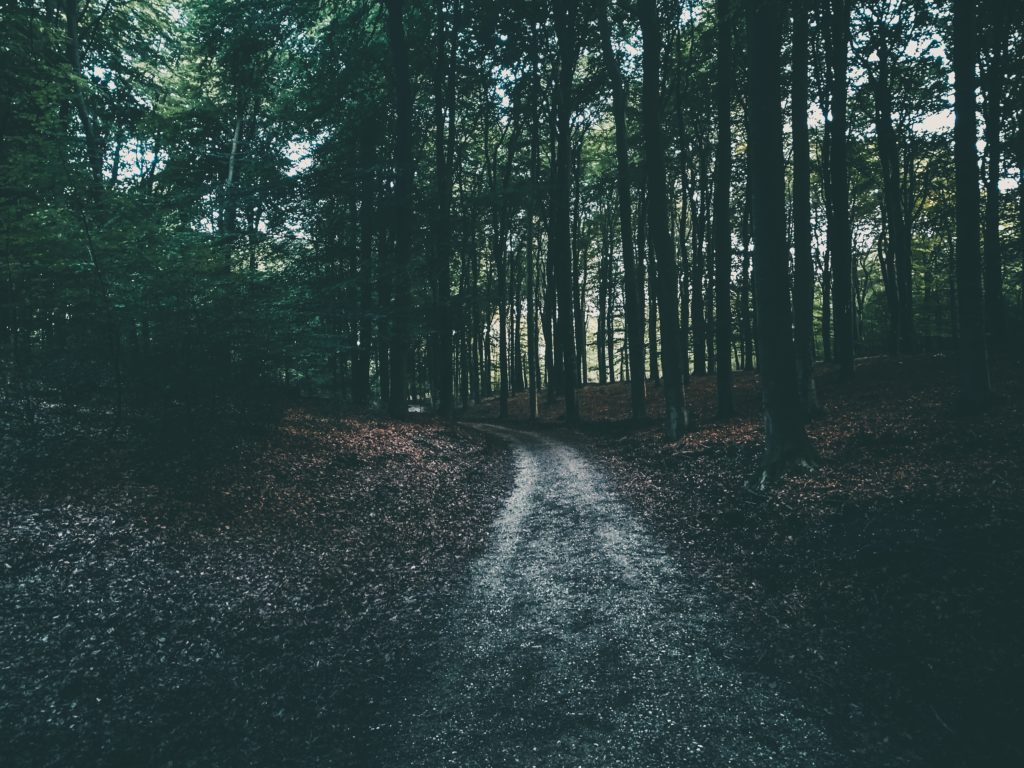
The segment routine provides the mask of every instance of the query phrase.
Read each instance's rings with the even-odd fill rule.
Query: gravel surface
[[[419,690],[404,694],[391,730],[394,737],[382,764],[396,766],[680,766],[803,766],[844,764],[810,707],[784,696],[770,678],[742,668],[731,659],[742,658],[721,602],[726,598],[666,551],[615,496],[604,477],[574,449],[549,436],[488,426],[513,444],[517,472],[514,490],[498,519],[489,550],[472,566],[464,593],[453,604],[433,662],[424,672]]]

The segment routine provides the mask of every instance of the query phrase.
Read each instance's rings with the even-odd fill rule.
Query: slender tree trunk
[[[657,263],[658,278],[657,283],[664,365],[664,390],[666,402],[666,431],[669,439],[674,440],[690,427],[690,416],[687,410],[683,388],[678,311],[677,270],[672,242],[668,228],[668,217],[665,160],[661,121],[660,63],[662,40],[656,0],[639,0],[637,8],[643,40],[642,119],[648,191],[648,210],[652,247]]]
[[[732,363],[731,358],[732,336],[731,286],[732,278],[732,240],[730,198],[732,171],[732,143],[731,120],[733,68],[732,51],[733,0],[716,0],[716,12],[718,19],[718,53],[716,91],[717,137],[715,164],[713,233],[716,270],[716,308],[717,360],[716,368],[718,411],[719,418],[730,418],[734,412],[732,392]]]
[[[376,178],[372,166],[377,151],[375,130],[370,126],[365,126],[361,138],[362,192],[359,211],[360,227],[359,259],[358,266],[359,304],[358,343],[353,369],[353,399],[356,405],[364,406],[369,403],[371,393],[370,380],[370,358],[373,345],[372,332],[372,289],[373,285],[372,268],[372,248],[374,233],[374,215]]]
[[[1008,25],[1005,18],[1007,7],[997,1],[987,4],[994,12],[988,15],[986,28],[990,60],[984,77],[985,95],[984,105],[987,170],[985,181],[984,240],[984,288],[987,328],[993,344],[1001,344],[1005,334],[1003,283],[1003,263],[1000,239],[1000,198],[999,181],[1001,177],[1002,151],[1003,93],[1005,87],[1004,62],[1008,39]]]
[[[900,332],[900,318],[899,297],[896,280],[895,258],[893,254],[892,238],[889,229],[887,209],[883,204],[881,211],[881,229],[878,241],[878,256],[889,317],[890,328],[889,333],[889,353],[895,356],[899,353]]]
[[[848,46],[850,23],[850,0],[831,0],[831,49],[829,53],[831,104],[829,175],[833,210],[828,233],[829,249],[831,253],[836,352],[842,381],[853,378],[855,354],[854,341],[852,234],[850,220],[848,152],[847,94],[848,74]]]
[[[903,204],[903,187],[900,176],[901,161],[895,129],[892,120],[893,111],[890,78],[890,64],[891,52],[888,40],[889,30],[884,26],[879,32],[876,48],[877,63],[869,76],[875,97],[875,117],[879,156],[883,180],[883,194],[889,228],[890,249],[893,254],[898,333],[898,348],[907,354],[914,351],[912,276],[912,248],[909,224]]]
[[[540,190],[540,138],[541,90],[538,33],[535,29],[530,37],[531,65],[530,93],[531,99],[530,150],[530,166],[529,193],[526,211],[527,220],[526,243],[527,339],[527,357],[529,418],[533,420],[539,416],[539,403],[538,398],[540,386],[539,339],[536,311],[535,202]]]
[[[436,43],[437,47],[434,102],[436,198],[437,209],[434,239],[436,251],[435,255],[437,339],[435,363],[437,367],[436,379],[439,392],[439,413],[443,419],[454,419],[454,399],[451,300],[451,278],[452,246],[451,238],[452,164],[456,144],[454,115],[456,83],[455,74],[456,47],[458,39],[459,10],[458,6],[453,10],[451,42],[447,42],[448,34],[445,23],[443,0],[435,0]]]
[[[1022,321],[1024,321],[1024,186],[1019,183],[1017,198],[1018,220],[1018,249],[1020,257],[1020,267],[1018,291],[1019,299],[1019,308]],[[1018,128],[1017,153],[1018,179],[1024,181],[1024,127]],[[1018,114],[1024,116],[1024,88],[1020,88],[1018,96],[1020,100],[1018,107]],[[1024,340],[1024,332],[1021,332],[1021,339]]]
[[[990,382],[985,332],[979,235],[979,188],[977,146],[976,85],[975,68],[977,60],[976,7],[970,0],[953,0],[953,55],[955,107],[954,144],[956,207],[956,269],[960,346],[960,394],[962,406],[976,411],[988,404],[990,392]]]
[[[680,172],[681,192],[682,203],[679,207],[678,226],[678,262],[680,269],[679,290],[681,353],[684,387],[690,382],[690,291],[691,267],[687,242],[687,211],[688,181],[686,168],[682,167]]]
[[[392,300],[391,311],[389,412],[392,417],[404,417],[408,411],[408,382],[407,367],[411,349],[411,309],[412,297],[410,268],[412,252],[413,211],[412,207],[414,176],[412,121],[413,101],[407,48],[403,24],[404,0],[383,0],[387,12],[385,25],[392,62],[395,95],[396,121],[394,212],[395,249],[391,266]]]
[[[691,281],[692,289],[690,294],[691,320],[693,339],[693,366],[695,375],[705,375],[707,371],[707,328],[704,285],[705,279],[705,257],[703,248],[702,221],[701,210],[695,202],[692,214],[692,238]],[[702,185],[699,173],[694,180],[697,194],[702,194]],[[684,198],[683,205],[688,203]]]
[[[380,309],[390,308],[392,298],[391,275],[392,248],[391,235],[384,217],[380,217],[380,222],[377,234],[378,252],[377,289]],[[390,403],[390,383],[391,379],[390,364],[390,325],[382,312],[377,324],[377,368],[378,384],[382,403]],[[390,198],[386,203],[391,204]]]
[[[818,408],[813,368],[814,358],[813,315],[814,281],[811,242],[810,155],[807,117],[809,84],[808,69],[808,13],[807,0],[793,0],[792,115],[793,167],[792,198],[794,225],[794,272],[793,279],[794,335],[799,393],[804,412],[810,417]]]
[[[648,319],[647,324],[650,373],[651,380],[656,384],[660,381],[659,351],[657,333],[658,320],[656,287],[657,283],[657,273],[655,260],[653,254],[649,254],[647,247],[649,243],[647,223],[646,169],[644,169],[644,179],[639,210],[637,243],[638,261],[641,266],[639,271],[643,274],[643,266],[646,262],[648,305]]]
[[[606,362],[608,309],[608,290],[609,286],[608,273],[608,265],[610,258],[610,246],[606,222],[602,216],[600,224],[601,238],[600,260],[598,278],[598,319],[596,333],[596,345],[598,368],[598,383],[603,384],[608,383]]]
[[[750,229],[750,194],[748,177],[743,223],[741,231],[742,257],[740,292],[740,316],[742,363],[744,371],[752,371],[754,366],[753,359],[753,314],[751,304],[751,276]]]
[[[574,423],[580,420],[576,395],[576,375],[577,365],[574,334],[573,285],[575,281],[572,272],[571,202],[572,147],[571,142],[572,86],[579,53],[576,25],[577,0],[553,0],[553,6],[558,52],[558,72],[555,92],[556,110],[556,143],[554,180],[551,202],[552,225],[548,259],[553,259],[558,308],[557,321],[558,346],[562,360],[562,386],[565,403],[565,417],[567,422]]]
[[[804,417],[799,398],[792,329],[785,219],[785,185],[781,101],[781,36],[782,16],[780,0],[746,0],[749,61],[749,143],[755,249],[754,264],[757,310],[758,353],[765,413],[766,445],[760,480],[761,486],[792,466],[808,465],[814,461],[814,452],[804,430]]]
[[[572,294],[575,337],[575,349],[578,368],[576,376],[576,386],[588,383],[589,364],[586,337],[586,329],[585,299],[588,282],[588,255],[583,248],[581,196],[582,153],[585,136],[581,135],[578,145],[573,148],[573,158],[571,174],[573,191],[572,202],[571,235],[572,267]]]
[[[606,2],[598,10],[602,51],[612,88],[612,104],[615,129],[616,181],[624,274],[626,336],[630,363],[630,391],[632,416],[636,421],[646,418],[645,364],[642,280],[639,276],[634,254],[629,152],[629,139],[626,120],[627,95],[620,69],[612,46],[611,29]]]

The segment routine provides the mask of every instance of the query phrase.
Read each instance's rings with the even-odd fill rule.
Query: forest
[[[1016,730],[1024,720],[1024,663],[1014,645],[1024,627],[1024,4],[998,0],[0,0],[0,655],[0,740],[17,765],[511,765],[530,756],[541,765],[1011,765],[1024,758]]]

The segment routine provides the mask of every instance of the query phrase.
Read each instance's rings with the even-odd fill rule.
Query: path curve
[[[395,752],[384,763],[395,766],[833,766],[841,763],[811,710],[777,692],[770,680],[729,665],[731,634],[719,609],[722,600],[664,549],[616,497],[605,477],[575,449],[547,435],[487,426],[511,442],[517,469],[515,487],[497,522],[489,550],[472,566],[466,591],[451,609],[436,665],[425,674],[430,683],[411,697],[394,726]]]

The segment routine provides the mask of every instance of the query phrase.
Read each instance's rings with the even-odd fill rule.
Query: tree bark
[[[370,379],[370,359],[372,347],[372,254],[374,231],[374,216],[376,176],[371,166],[377,152],[375,126],[367,125],[362,128],[361,151],[362,190],[359,215],[360,229],[358,272],[359,304],[358,343],[353,368],[353,402],[359,406],[368,406],[371,394]]]
[[[811,246],[810,150],[807,116],[809,96],[808,53],[808,20],[809,10],[807,0],[793,0],[792,115],[793,167],[792,193],[794,244],[793,302],[794,306],[794,336],[799,394],[805,415],[810,416],[818,410],[818,406],[813,367],[814,361],[813,309],[814,279]]]
[[[553,260],[557,302],[556,335],[561,358],[562,388],[565,404],[565,420],[572,424],[580,420],[576,394],[576,361],[574,325],[571,223],[571,179],[573,163],[571,142],[572,86],[579,53],[576,28],[577,0],[554,0],[553,5],[558,54],[558,72],[555,92],[556,112],[556,144],[554,178],[551,202],[552,225],[549,259]]]
[[[766,445],[759,482],[762,486],[792,466],[809,466],[814,460],[814,452],[804,430],[804,418],[799,399],[792,328],[785,218],[785,174],[783,154],[780,59],[782,14],[780,0],[746,0],[749,61],[749,142],[755,248],[754,269],[757,309],[758,355],[765,415]]]
[[[715,93],[717,117],[717,138],[715,162],[713,235],[716,270],[716,311],[717,357],[716,372],[718,417],[722,419],[730,418],[734,413],[732,393],[732,312],[731,307],[732,251],[730,199],[732,153],[731,115],[733,70],[732,51],[732,32],[733,12],[731,0],[716,0],[718,56]]]
[[[903,186],[900,176],[901,163],[898,143],[892,117],[893,112],[890,71],[892,54],[889,40],[890,30],[884,23],[878,32],[875,48],[878,61],[868,73],[875,99],[875,118],[879,157],[883,181],[883,192],[889,229],[890,249],[893,254],[898,333],[897,346],[900,351],[911,354],[915,349],[913,322],[912,263],[912,245],[908,217],[903,204]]]
[[[989,402],[990,384],[984,319],[979,232],[979,187],[977,145],[976,86],[975,67],[977,59],[976,6],[969,0],[953,0],[953,34],[954,104],[954,145],[956,208],[956,266],[960,352],[960,404],[971,411],[983,408]]]
[[[392,62],[396,110],[394,216],[395,247],[391,267],[391,284],[392,292],[389,366],[390,372],[388,411],[392,417],[404,417],[408,412],[408,362],[411,345],[411,304],[412,300],[410,268],[412,251],[414,169],[412,123],[413,100],[407,49],[403,23],[404,0],[383,0],[386,11],[385,25]]]
[[[841,380],[850,380],[854,373],[853,265],[849,194],[847,95],[848,73],[848,46],[850,22],[850,0],[829,0],[831,4],[831,34],[829,59],[831,102],[829,177],[831,191],[832,213],[829,222],[828,238],[832,264],[832,292],[834,308],[835,346]]]
[[[527,378],[529,417],[532,421],[539,416],[540,367],[539,360],[539,338],[536,312],[535,203],[536,197],[540,192],[540,149],[541,81],[538,38],[539,33],[534,29],[530,38],[531,68],[530,93],[531,97],[530,152],[530,174],[527,210],[526,252],[527,330]]]
[[[985,311],[988,332],[993,343],[1002,343],[1005,333],[1003,282],[1003,263],[999,229],[1000,205],[999,181],[1001,176],[1002,154],[1003,93],[1005,86],[1004,64],[1009,26],[1006,22],[1006,6],[999,2],[991,2],[986,5],[993,11],[987,15],[986,34],[989,61],[983,78],[985,124],[984,135],[986,144],[987,170],[985,182],[984,237],[984,283]]]
[[[611,26],[607,11],[607,3],[603,3],[597,13],[601,36],[601,47],[612,88],[612,104],[615,129],[616,183],[624,274],[626,335],[629,355],[631,411],[634,421],[646,418],[645,358],[643,296],[634,253],[629,153],[629,140],[626,121],[627,96],[620,69],[612,47]]]
[[[445,21],[443,0],[435,0],[436,67],[433,111],[435,136],[436,213],[436,229],[434,234],[435,260],[437,338],[435,363],[437,367],[436,379],[439,390],[439,415],[445,419],[454,419],[454,399],[451,300],[451,266],[453,250],[451,237],[452,165],[456,143],[455,128],[455,66],[460,11],[458,5],[453,9],[451,38],[449,44]]]
[[[663,388],[666,402],[666,432],[670,440],[675,440],[691,426],[690,414],[687,410],[683,388],[678,310],[677,269],[668,223],[665,159],[661,121],[662,112],[660,87],[661,31],[656,0],[639,0],[637,9],[643,40],[642,117],[648,192],[648,213],[652,247],[657,263],[658,278],[657,283],[659,309],[661,317],[661,332],[664,378]]]

